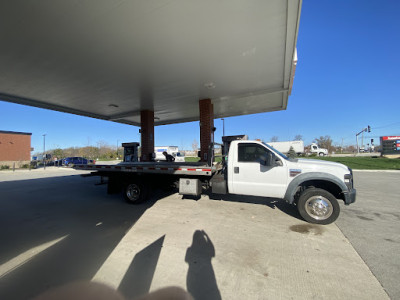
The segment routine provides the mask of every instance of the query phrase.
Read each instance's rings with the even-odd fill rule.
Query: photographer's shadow
[[[196,299],[220,300],[221,298],[220,292],[218,288],[214,272],[211,261],[215,254],[215,250],[212,242],[206,233],[202,230],[196,230],[193,236],[193,241],[191,246],[187,250],[185,260],[189,266],[187,277],[187,291]]]

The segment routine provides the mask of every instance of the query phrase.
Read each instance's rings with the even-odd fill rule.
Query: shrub
[[[24,168],[25,169],[29,168],[29,164],[22,164],[24,165],[20,166],[20,168]]]
[[[0,170],[6,170],[11,168],[7,165],[1,165],[0,168]]]
[[[288,153],[287,154],[288,157],[291,158],[296,158],[296,153],[293,147],[291,146]]]

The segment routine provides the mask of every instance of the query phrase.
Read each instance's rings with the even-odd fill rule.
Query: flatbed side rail
[[[150,164],[146,166],[147,165],[141,164],[140,166],[132,164],[133,165],[124,164],[126,165],[75,165],[74,168],[80,170],[85,170],[117,172],[147,173],[162,174],[185,175],[200,175],[211,176],[216,171],[216,167],[204,166],[173,166],[169,165],[164,167],[159,165]]]

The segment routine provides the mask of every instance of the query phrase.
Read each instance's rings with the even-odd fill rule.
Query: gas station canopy
[[[296,44],[301,6],[301,0],[203,0],[199,1],[181,0],[172,1],[162,0],[113,0],[60,1],[48,0],[29,1],[17,0],[0,1],[0,100],[139,126],[141,110],[154,110],[155,125],[167,124],[199,120],[199,99],[211,99],[214,106],[214,117],[218,118],[286,109],[292,85],[296,62]]]

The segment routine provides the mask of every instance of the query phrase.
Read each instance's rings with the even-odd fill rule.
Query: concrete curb
[[[367,170],[357,169],[353,169],[353,171],[360,172],[378,172],[393,173],[400,173],[400,170]]]

